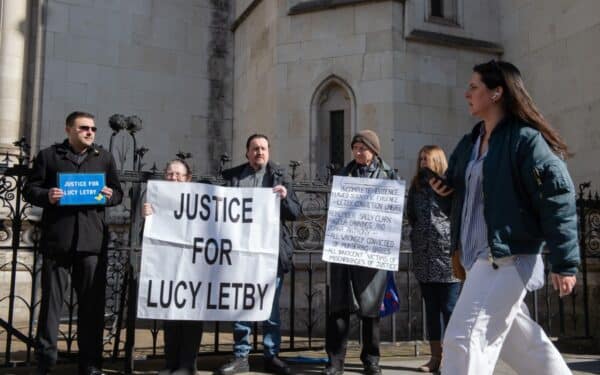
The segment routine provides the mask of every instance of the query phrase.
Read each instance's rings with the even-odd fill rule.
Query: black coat
[[[330,263],[330,282],[331,286],[330,307],[332,313],[346,312],[355,313],[362,317],[379,317],[379,312],[385,291],[388,271],[378,269],[334,263]],[[396,172],[378,157],[368,168],[365,175],[359,175],[358,164],[352,161],[337,174],[341,176],[387,179],[397,179]]]
[[[34,162],[32,172],[28,178],[23,190],[24,199],[33,205],[43,207],[41,248],[47,254],[66,252],[73,250],[81,252],[100,253],[106,248],[108,240],[108,228],[105,221],[105,206],[100,205],[64,206],[50,204],[48,194],[50,188],[58,187],[57,176],[58,172],[71,173],[105,173],[107,186],[113,190],[112,198],[107,200],[106,207],[121,204],[123,193],[118,177],[115,162],[110,153],[94,145],[90,149],[84,161],[79,166],[73,158],[67,139],[63,143],[57,144],[40,151]]]
[[[418,182],[419,186],[411,186],[408,193],[408,197],[405,207],[409,223],[411,227],[410,238],[412,250],[413,269],[416,279],[422,283],[449,283],[461,281],[453,276],[450,252],[450,221],[445,211],[445,199],[441,198],[432,190],[427,181],[419,178]]]
[[[287,194],[286,198],[281,200],[280,213],[280,233],[278,267],[278,274],[282,274],[287,272],[291,269],[294,247],[289,229],[284,224],[285,221],[295,221],[302,215],[301,207],[297,197],[292,187],[283,170],[270,162],[267,164],[265,176],[269,181],[268,186],[273,187],[279,185],[283,185],[287,190]],[[226,186],[235,187],[239,187],[239,180],[244,170],[248,167],[248,162],[236,167],[223,171],[222,176],[226,181]]]

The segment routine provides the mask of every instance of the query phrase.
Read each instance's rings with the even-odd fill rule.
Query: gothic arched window
[[[353,95],[350,89],[343,80],[333,76],[324,81],[316,90],[311,105],[311,137],[310,160],[312,173],[322,177],[327,175],[332,169],[336,171],[351,160],[350,144],[351,138],[356,128],[354,111],[355,103]]]

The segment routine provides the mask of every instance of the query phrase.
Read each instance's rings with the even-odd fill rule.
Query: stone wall
[[[582,0],[565,2],[554,0],[550,1],[536,0],[532,1],[514,0],[500,3],[502,42],[505,48],[504,58],[515,63],[522,71],[527,87],[540,108],[548,119],[559,131],[575,154],[574,158],[569,161],[569,168],[575,182],[591,181],[597,186],[600,181],[600,172],[597,161],[600,157],[600,127],[597,122],[600,117],[600,68],[600,53],[596,46],[600,37],[600,2]]]
[[[582,0],[565,2],[536,0],[532,1],[514,0],[500,3],[502,41],[505,51],[503,58],[516,64],[522,72],[527,87],[542,112],[563,137],[575,155],[568,162],[569,169],[576,185],[590,180],[594,190],[600,182],[600,170],[597,163],[600,158],[600,127],[597,122],[600,117],[600,69],[600,51],[595,47],[600,36],[600,2]],[[593,336],[600,337],[600,310],[596,302],[600,293],[600,266],[597,258],[588,260],[588,282],[590,306],[590,328]]]
[[[351,5],[318,9],[319,1],[305,2],[262,0],[234,30],[235,45],[234,92],[234,150],[242,148],[245,136],[255,131],[261,131],[274,136],[273,158],[285,164],[291,159],[302,161],[305,175],[314,176],[317,168],[311,157],[316,151],[315,123],[317,119],[314,109],[320,87],[332,76],[344,83],[353,106],[351,131],[370,127],[379,133],[382,143],[382,154],[407,180],[414,174],[418,149],[425,144],[439,144],[449,153],[461,136],[476,122],[468,116],[463,94],[474,64],[492,58],[496,49],[452,47],[443,46],[436,40],[417,40],[409,35],[416,25],[406,32],[406,12],[415,10],[398,1],[350,1]],[[422,25],[418,27],[442,35],[447,28],[449,36],[460,36],[462,41],[474,35],[484,26],[480,23],[466,23],[456,35],[456,25],[433,25],[431,30]],[[494,31],[480,34],[491,38],[489,44],[497,42],[497,28],[492,21]],[[237,161],[243,160],[243,152],[233,153]],[[495,14],[480,5],[481,12]],[[318,8],[306,10],[306,3]],[[463,1],[465,10],[472,1]],[[305,6],[295,8],[289,4]]]
[[[281,151],[279,137],[286,135],[281,133],[276,125],[276,112],[278,105],[283,98],[278,97],[276,86],[277,69],[274,63],[275,47],[277,32],[277,15],[278,8],[273,0],[261,1],[249,14],[247,18],[239,25],[234,34],[234,70],[233,74],[234,88],[234,118],[232,148],[232,156],[235,164],[245,160],[245,143],[248,136],[254,133],[263,133],[268,135],[274,145],[272,158],[277,161]]]
[[[68,1],[48,0],[47,5],[45,67],[40,146],[44,147],[64,138],[64,119],[69,112],[79,109],[95,113],[100,130],[97,137],[99,142],[107,147],[110,133],[106,123],[112,113],[137,114],[144,122],[144,130],[140,134],[138,143],[151,149],[145,158],[149,168],[156,161],[160,168],[180,150],[192,153],[194,167],[198,173],[214,173],[219,155],[229,149],[231,134],[231,35],[228,29],[228,19],[230,15],[230,1],[199,0],[195,1],[94,1],[90,0]]]
[[[29,2],[25,0],[9,0],[2,2],[0,12],[0,123],[0,152],[14,151],[12,144],[21,135],[26,124],[25,105],[27,93],[28,65],[28,55],[30,27],[28,20]]]

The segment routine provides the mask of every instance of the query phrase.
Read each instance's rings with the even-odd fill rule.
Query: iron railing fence
[[[36,322],[41,294],[39,290],[41,261],[38,224],[41,211],[22,200],[22,187],[30,171],[26,145],[17,143],[20,148],[19,154],[7,156],[0,164],[0,338],[4,356],[1,366],[13,366],[16,362],[31,363]],[[138,170],[122,171],[120,177],[127,198],[120,207],[108,209],[111,238],[108,253],[105,323],[105,353],[114,359],[124,359],[126,372],[133,370],[133,358],[142,351],[148,355],[162,355],[159,337],[161,325],[158,321],[140,321],[135,319],[137,283],[141,250],[141,223],[140,210],[147,180],[161,178],[155,169],[141,172],[141,160],[137,160]],[[328,305],[328,276],[326,263],[321,260],[330,187],[328,179],[298,180],[296,173],[297,163],[291,162],[291,177],[303,209],[301,221],[286,223],[291,229],[295,246],[293,269],[287,277],[281,304],[285,339],[281,350],[322,349]],[[581,184],[577,202],[583,263],[575,292],[567,298],[559,299],[547,279],[545,288],[527,296],[527,302],[534,318],[553,337],[590,337],[589,279],[588,264],[597,264],[600,257],[600,197],[591,194],[589,184]],[[403,226],[403,240],[400,252],[400,267],[395,277],[401,300],[401,311],[382,321],[382,341],[418,343],[426,338],[422,301],[418,285],[411,272],[412,257],[408,240],[409,227],[406,222]],[[64,317],[60,333],[63,343],[61,354],[68,356],[75,353],[77,301],[72,290],[65,299]],[[208,340],[203,340],[203,353],[230,352],[230,325],[222,322],[213,322],[205,324]],[[195,181],[220,183],[216,176],[196,176]],[[358,323],[354,322],[353,337],[358,338]],[[257,335],[254,335],[254,350],[260,350]],[[136,348],[136,343],[144,342],[144,348]]]

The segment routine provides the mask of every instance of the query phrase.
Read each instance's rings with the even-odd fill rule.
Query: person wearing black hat
[[[331,282],[330,305],[330,312],[327,323],[326,342],[326,349],[329,359],[329,365],[321,372],[325,375],[338,375],[343,373],[345,357],[350,326],[349,321],[351,313],[355,313],[362,319],[362,349],[360,357],[366,374],[371,375],[381,374],[379,363],[380,354],[379,349],[380,342],[379,311],[384,296],[387,278],[387,271],[358,266],[330,263],[330,278]],[[397,179],[396,173],[380,156],[380,143],[377,134],[371,130],[363,130],[354,135],[351,143],[353,160],[340,171],[337,175],[365,178],[388,179]]]

